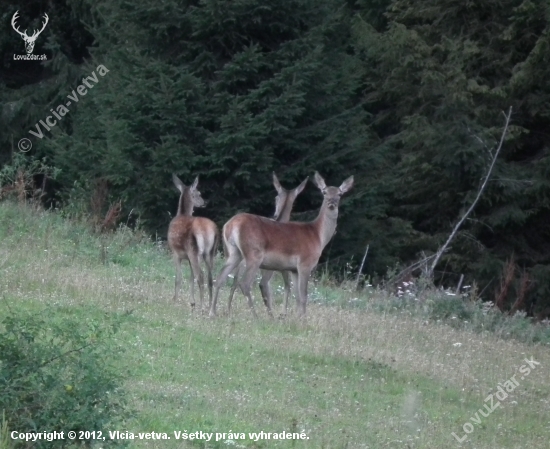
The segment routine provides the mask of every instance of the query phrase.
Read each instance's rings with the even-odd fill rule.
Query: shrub
[[[525,343],[550,345],[550,326],[544,323],[537,323],[524,312],[517,312],[511,316],[507,313],[503,313],[491,302],[484,302],[478,298],[476,292],[464,293],[459,296],[455,296],[439,289],[425,289],[418,295],[413,291],[409,294],[400,296],[386,295],[377,295],[374,299],[368,300],[370,308],[379,313],[395,313],[419,318],[451,326],[456,329],[466,329],[481,333],[486,332],[492,333],[503,339],[514,339]]]
[[[0,411],[4,411],[9,429],[21,432],[65,431],[65,441],[51,441],[37,440],[35,447],[44,448],[63,447],[72,443],[66,437],[67,431],[103,431],[103,436],[107,436],[107,426],[112,429],[123,422],[128,413],[121,387],[122,377],[113,364],[121,350],[112,337],[117,330],[120,319],[107,316],[101,322],[91,319],[79,320],[69,317],[59,309],[48,308],[39,315],[26,312],[11,313],[0,323]],[[103,447],[113,446],[119,442],[108,438],[101,443]],[[14,447],[24,446],[17,440],[11,440]]]
[[[44,193],[45,182],[48,178],[54,179],[59,175],[59,170],[47,164],[46,157],[40,160],[22,153],[13,153],[11,164],[5,164],[0,170],[0,200],[4,197],[13,196],[17,197],[20,202],[25,202],[28,197],[39,199]],[[33,178],[38,175],[42,176],[43,181],[42,188],[36,189]]]
[[[460,298],[449,298],[444,296],[435,298],[431,303],[430,318],[435,321],[439,320],[443,320],[445,321],[450,319],[454,320],[457,319],[461,321],[467,320],[471,320],[474,312],[469,304]]]

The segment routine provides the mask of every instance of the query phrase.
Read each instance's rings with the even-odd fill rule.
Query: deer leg
[[[242,256],[237,248],[233,248],[229,255],[228,260],[227,260],[217,278],[213,301],[212,304],[209,315],[211,317],[216,317],[216,306],[219,294],[220,289],[224,286],[227,280],[227,276],[238,266],[242,259]]]
[[[213,281],[212,273],[213,267],[213,258],[212,254],[204,254],[203,257],[206,266],[207,274],[208,289],[209,299],[208,308],[212,307],[211,306],[212,299]]]
[[[251,310],[254,318],[258,318],[256,312],[254,308],[253,302],[251,294],[251,286],[254,280],[261,263],[261,257],[251,257],[246,260],[246,269],[241,281],[239,284],[243,293],[247,298],[249,307]]]
[[[291,270],[290,275],[292,280],[292,284],[293,284],[295,289],[296,303],[297,311],[299,306],[300,300],[300,296],[298,278],[298,273],[296,272],[292,272]],[[285,315],[287,312],[287,307],[285,302]]]
[[[297,289],[299,296],[299,316],[304,317],[306,313],[307,295],[307,288],[310,274],[310,270],[298,270],[298,280]]]
[[[284,284],[284,315],[288,314],[287,313],[288,305],[289,298],[291,294],[291,285],[289,273],[288,271],[282,271],[281,274],[283,278]]]
[[[267,309],[269,316],[273,319],[272,306],[272,294],[270,286],[270,281],[275,271],[262,270],[262,277],[260,283],[260,289],[264,303]]]
[[[189,263],[190,273],[190,282],[191,300],[190,305],[193,310],[195,306],[194,283],[195,279],[195,274],[193,269],[193,265],[191,261],[191,257],[188,258]]]
[[[228,300],[228,313],[230,313],[231,309],[232,302],[235,291],[237,289],[239,280],[241,267],[243,266],[242,261],[237,267],[233,274],[234,276]]]
[[[203,310],[204,292],[204,275],[200,265],[199,255],[195,254],[189,258],[191,267],[192,267],[193,276],[197,281],[199,289],[200,305],[201,311]],[[193,299],[193,303],[195,303],[194,298]]]
[[[177,302],[178,297],[178,293],[181,287],[182,277],[181,259],[179,255],[175,253],[174,252],[173,257],[176,272],[175,281],[175,292],[173,298],[173,302]]]

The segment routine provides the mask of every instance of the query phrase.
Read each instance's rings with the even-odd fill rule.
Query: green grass
[[[454,328],[430,318],[431,309],[424,314],[393,306],[398,300],[374,289],[358,295],[350,288],[337,288],[320,281],[312,281],[310,289],[314,302],[309,305],[307,321],[301,322],[292,315],[286,319],[268,320],[256,288],[256,308],[261,318],[254,322],[242,296],[237,294],[232,317],[224,315],[228,290],[221,294],[220,315],[215,321],[189,309],[187,276],[181,303],[172,303],[174,271],[169,255],[163,246],[125,228],[110,236],[95,236],[83,225],[53,214],[3,202],[0,206],[0,314],[24,309],[44,313],[54,307],[77,318],[98,317],[103,313],[125,313],[124,323],[116,338],[127,349],[119,362],[121,372],[128,372],[124,387],[135,416],[121,432],[166,432],[171,440],[133,440],[130,447],[165,448],[197,447],[202,448],[439,448],[462,447],[489,448],[547,448],[550,429],[550,354],[545,344],[522,342],[498,333],[460,326]],[[483,405],[488,393],[515,374],[527,356],[541,362],[494,412],[476,425],[468,440],[460,444],[450,434],[464,435],[462,427]],[[174,432],[244,433],[247,439],[224,438],[211,442],[175,440]],[[248,432],[305,432],[308,440],[249,440]]]

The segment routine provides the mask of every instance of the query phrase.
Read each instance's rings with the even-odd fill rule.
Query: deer
[[[42,27],[39,31],[35,30],[31,36],[27,35],[26,30],[23,32],[19,31],[19,26],[16,27],[16,21],[18,18],[18,11],[16,11],[12,17],[11,24],[13,29],[23,38],[25,46],[26,52],[28,54],[32,54],[36,40],[45,28],[49,20],[48,14],[44,14],[45,21],[43,22]]]
[[[297,197],[304,189],[308,181],[308,177],[298,186],[292,190],[288,190],[282,187],[275,173],[273,173],[273,184],[277,192],[275,203],[275,211],[273,220],[283,223],[289,222],[293,205]],[[262,270],[262,277],[259,285],[263,300],[268,312],[269,316],[273,318],[272,305],[272,297],[270,285],[269,283],[275,272],[270,270]],[[284,310],[283,315],[287,314],[288,302],[291,291],[290,277],[288,271],[281,271],[284,283]],[[230,292],[228,303],[228,313],[230,313],[233,296],[238,285],[239,274],[242,270],[245,261],[242,261],[234,274],[234,280]]]
[[[182,280],[182,273],[181,262],[185,259],[189,260],[190,269],[191,309],[195,308],[195,299],[194,284],[196,278],[198,283],[201,306],[202,312],[204,293],[203,287],[204,277],[200,264],[201,257],[205,262],[208,279],[209,307],[212,301],[213,278],[212,273],[214,258],[218,244],[218,230],[216,224],[208,218],[192,216],[194,207],[205,207],[205,202],[197,188],[199,180],[198,175],[191,186],[186,186],[174,173],[172,179],[175,186],[180,192],[177,214],[170,222],[168,232],[168,243],[172,253],[176,271],[175,290],[173,301],[177,302]]]
[[[342,196],[353,187],[354,180],[353,176],[346,179],[339,187],[327,186],[319,173],[315,172],[314,179],[317,186],[323,195],[323,202],[316,219],[310,222],[292,222],[282,223],[263,217],[246,213],[237,214],[224,225],[222,234],[225,252],[227,259],[217,278],[215,292],[209,314],[212,318],[216,316],[216,306],[220,289],[225,285],[228,275],[245,259],[246,268],[239,285],[247,299],[249,307],[255,317],[257,317],[251,295],[251,285],[258,269],[277,271],[290,271],[293,283],[296,287],[298,300],[298,313],[300,317],[306,317],[307,287],[311,272],[317,265],[322,252],[335,233],[338,215],[338,207]]]

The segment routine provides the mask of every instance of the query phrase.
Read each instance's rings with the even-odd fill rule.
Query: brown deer
[[[284,224],[289,221],[293,205],[297,197],[303,190],[308,182],[308,177],[297,187],[291,190],[287,190],[282,187],[275,173],[273,173],[273,184],[278,193],[275,202],[275,211],[273,219]],[[269,282],[273,276],[274,271],[266,270],[262,270],[262,277],[260,283],[260,289],[264,303],[270,316],[273,316],[272,309],[272,296]],[[291,290],[290,280],[288,271],[281,271],[284,283],[284,314],[287,314],[288,301]],[[234,274],[234,280],[230,292],[228,303],[228,312],[230,312],[232,301],[235,291],[238,286],[239,273],[241,272],[244,265],[244,261],[241,262]]]
[[[299,315],[304,316],[306,312],[307,296],[307,286],[310,274],[317,264],[323,250],[335,232],[338,214],[338,207],[341,197],[352,188],[354,180],[352,176],[345,180],[340,187],[327,187],[323,178],[315,171],[315,182],[324,197],[317,219],[311,222],[294,222],[282,223],[264,217],[243,213],[234,216],[223,227],[224,248],[228,258],[217,279],[214,297],[210,311],[210,317],[216,316],[216,306],[220,288],[225,284],[227,277],[240,263],[244,259],[246,263],[246,268],[240,284],[241,289],[247,298],[249,306],[254,316],[256,316],[251,295],[251,285],[258,269],[282,271],[286,270],[290,271],[294,285],[296,285],[299,304]]]
[[[199,179],[198,175],[191,186],[185,186],[177,176],[173,173],[172,178],[176,188],[181,192],[176,216],[171,220],[168,231],[168,243],[173,255],[176,270],[175,289],[173,300],[177,301],[182,279],[182,273],[181,264],[182,260],[187,259],[190,265],[191,297],[191,307],[195,307],[194,284],[196,278],[198,282],[201,306],[201,311],[203,306],[204,290],[203,292],[204,276],[200,264],[200,258],[204,260],[206,267],[208,279],[209,299],[209,308],[212,300],[212,289],[213,285],[212,272],[214,258],[218,243],[218,232],[216,224],[209,219],[202,217],[192,217],[194,207],[204,207],[205,203],[197,187]]]

